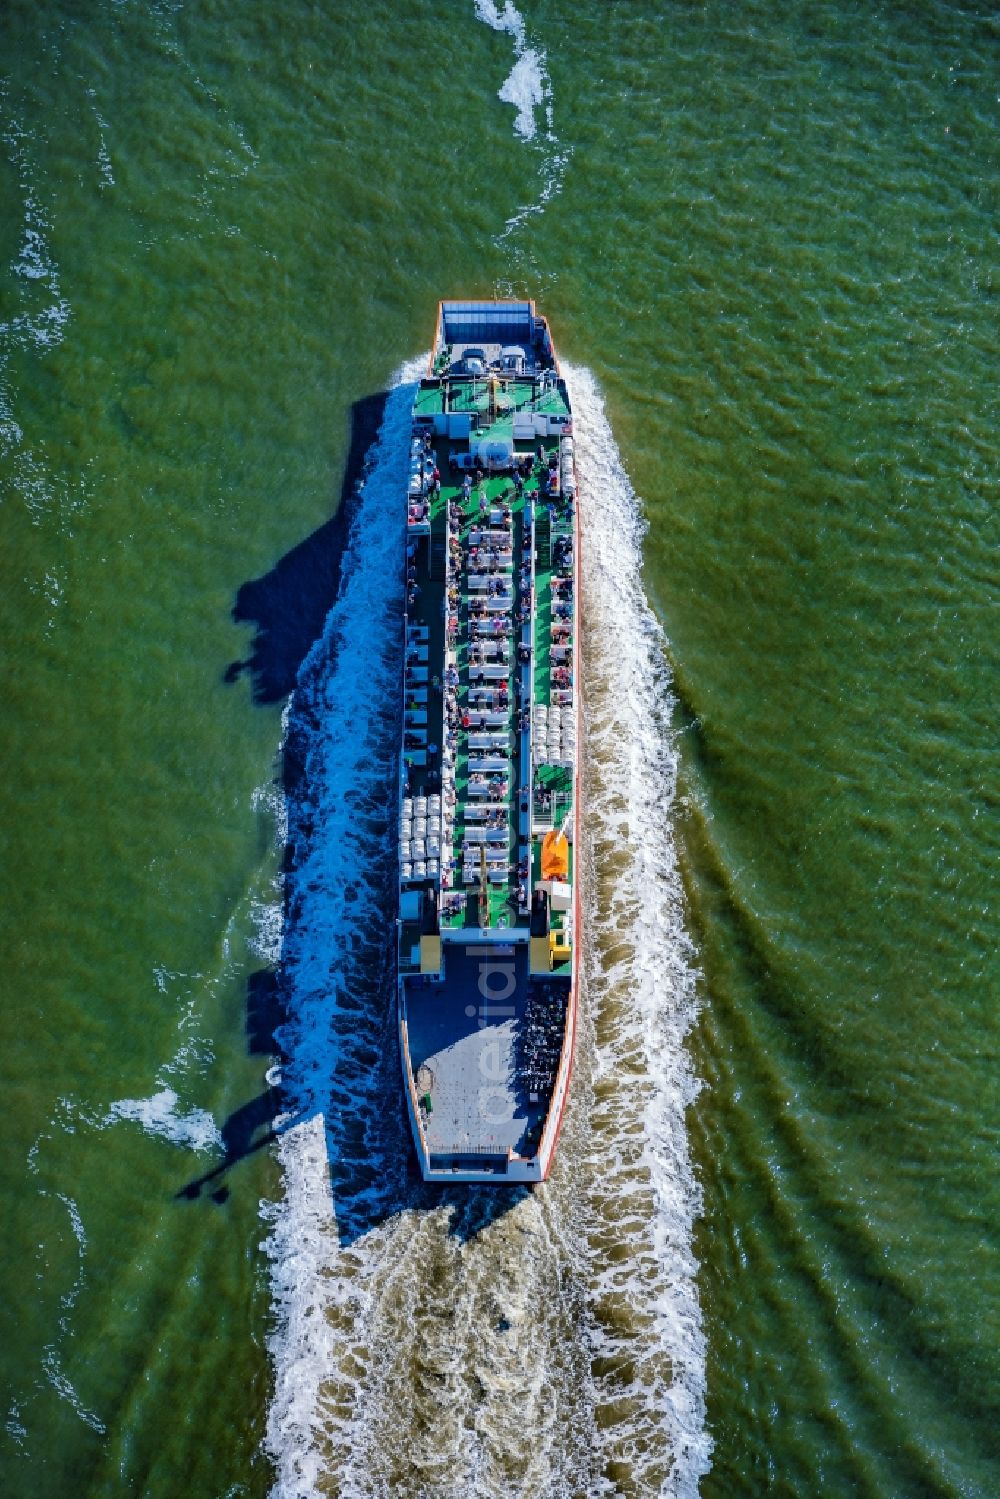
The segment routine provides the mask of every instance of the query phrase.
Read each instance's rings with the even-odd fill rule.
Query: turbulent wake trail
[[[392,393],[348,549],[339,599],[294,694],[286,748],[303,770],[299,789],[289,797],[289,835],[298,853],[286,892],[282,962],[291,1016],[285,1034],[287,1115],[279,1144],[284,1196],[268,1213],[275,1321],[271,1342],[275,1387],[266,1443],[276,1467],[275,1495],[552,1496],[608,1493],[693,1495],[709,1458],[704,1419],[704,1353],[690,1235],[698,1201],[684,1134],[684,1109],[696,1086],[681,1043],[694,1015],[694,978],[681,920],[680,889],[669,828],[674,778],[662,636],[641,592],[640,516],[589,373],[570,370],[584,523],[585,885],[588,944],[582,995],[584,1021],[571,1102],[552,1179],[541,1189],[427,1188],[415,1180],[401,1098],[393,1015],[394,812],[401,615],[401,529],[388,524],[404,487],[414,366]]]
[[[696,1290],[692,1227],[701,1203],[685,1132],[685,1111],[699,1088],[683,1043],[697,1013],[693,956],[683,922],[682,888],[671,827],[678,761],[669,724],[672,695],[662,630],[645,599],[641,576],[644,523],[608,424],[596,382],[587,370],[569,368],[583,523],[583,696],[586,725],[584,857],[588,882],[585,1012],[594,1033],[595,1055],[588,1100],[577,1099],[576,1122],[585,1164],[591,1338],[600,1402],[626,1414],[606,1428],[606,1447],[626,1492],[625,1470],[638,1480],[638,1491],[691,1495],[709,1464],[711,1444],[705,1429],[705,1344]]]

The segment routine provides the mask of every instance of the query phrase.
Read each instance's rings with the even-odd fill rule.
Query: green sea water
[[[997,131],[1000,30],[989,6],[957,5],[539,3],[355,4],[8,0],[0,13],[0,477],[2,492],[4,1097],[0,1491],[13,1495],[513,1494],[990,1495],[1000,1491],[997,1128]],[[317,1161],[277,1150],[269,973],[292,937],[335,971],[345,932],[316,932],[309,883],[280,887],[293,746],[314,767],[327,744],[374,767],[355,815],[372,817],[391,774],[392,719],[354,746],[323,675],[328,655],[363,672],[379,573],[361,541],[346,555],[338,586],[355,601],[330,649],[306,656],[338,594],[333,516],[364,408],[429,341],[439,295],[534,295],[597,426],[593,379],[646,521],[642,581],[665,636],[669,681],[627,636],[637,611],[612,547],[629,528],[602,504],[622,481],[599,442],[587,452],[595,535],[586,582],[588,731],[592,949],[575,1097],[551,1190],[508,1211],[421,1196],[407,1176],[381,944],[369,931],[355,1027],[367,1052],[343,1068]],[[675,1060],[632,1034],[644,945],[662,955],[643,980],[685,1047],[671,1151],[649,1123]],[[660,855],[677,875],[677,923],[639,938],[623,889]],[[336,1253],[288,1207],[308,1171],[333,1181]],[[369,1153],[395,1197],[366,1220],[342,1165]],[[621,781],[647,731],[669,784],[629,803]],[[312,847],[347,839],[336,882],[354,893],[352,826],[310,811]],[[336,1284],[317,1345],[289,1287]],[[661,1310],[686,1274],[698,1296],[673,1322]],[[362,1100],[388,1132],[348,1141]],[[328,1376],[293,1350],[320,1347]]]

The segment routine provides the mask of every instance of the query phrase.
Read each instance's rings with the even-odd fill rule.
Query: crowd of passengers
[[[463,474],[461,497],[449,500],[447,510],[449,577],[444,603],[447,644],[453,650],[458,644],[461,589],[457,581],[464,566],[476,573],[491,575],[483,596],[468,599],[469,621],[477,626],[477,637],[469,640],[469,664],[508,660],[506,650],[498,657],[490,654],[482,633],[502,641],[510,636],[510,618],[489,611],[487,599],[505,595],[510,587],[506,574],[511,562],[511,548],[495,537],[462,547],[462,526],[479,518],[482,527],[510,527],[514,497],[522,496],[535,468],[535,458],[528,453],[515,461],[510,488],[500,497],[489,500],[483,468]],[[572,640],[572,540],[561,535],[552,542],[553,572],[564,576],[563,591],[554,594],[552,610],[552,643],[565,646]],[[432,685],[444,697],[445,765],[454,768],[460,733],[473,727],[469,710],[459,707],[459,671],[451,666]],[[559,494],[559,456],[538,445],[538,489],[526,498],[544,505],[551,518],[560,513],[572,518],[572,499]],[[531,539],[526,529],[523,555],[518,573],[515,621],[519,627],[529,619],[531,610]],[[469,787],[500,801],[509,799],[510,772],[491,776],[473,771]],[[476,709],[505,712],[511,702],[508,680],[500,680],[486,694],[479,688]],[[517,867],[517,904],[523,910],[527,905],[530,861],[523,856]],[[450,823],[458,813],[453,771],[445,776],[445,817]],[[519,680],[515,684],[517,695],[517,727],[524,731],[531,727]],[[573,686],[570,667],[559,665],[553,669],[552,684],[563,689]],[[461,863],[454,856],[442,864],[442,884],[447,892]],[[459,893],[446,893],[442,912],[456,914],[464,907],[465,897]],[[482,825],[491,828],[504,826],[508,813],[493,812]],[[427,490],[440,495],[440,473],[435,465]],[[415,574],[408,576],[408,597],[414,603],[419,591]],[[527,646],[517,646],[518,661],[531,659]],[[510,759],[511,749],[502,746],[491,752]],[[430,432],[424,438],[428,452],[434,446]],[[490,517],[499,508],[498,522]]]
[[[472,773],[469,778],[469,787],[475,787],[483,794],[495,800],[506,800],[509,790],[509,782],[504,776],[490,776],[480,773]]]
[[[565,990],[558,985],[533,982],[529,984],[527,1004],[523,1023],[517,1030],[515,1061],[517,1074],[524,1087],[530,1092],[545,1097],[553,1088],[565,1031]]]
[[[572,572],[573,546],[571,537],[567,535],[555,537],[552,548],[552,560],[555,571],[561,574],[568,574]]]

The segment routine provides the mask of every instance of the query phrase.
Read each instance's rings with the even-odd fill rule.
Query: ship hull
[[[441,303],[430,368],[415,397],[407,512],[406,639],[400,784],[400,889],[397,992],[398,1035],[404,1093],[419,1166],[425,1180],[496,1185],[541,1183],[551,1170],[568,1103],[579,1020],[579,981],[583,940],[578,859],[582,817],[577,746],[582,742],[580,674],[580,532],[569,399],[546,324],[531,303]]]

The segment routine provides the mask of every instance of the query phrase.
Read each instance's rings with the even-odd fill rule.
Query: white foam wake
[[[514,39],[515,62],[511,72],[499,91],[498,98],[516,108],[514,131],[525,140],[532,140],[536,133],[535,111],[545,102],[549,93],[545,52],[529,44],[523,18],[511,1],[507,0],[502,11],[490,0],[475,0],[476,15],[479,19],[496,31],[509,33]]]
[[[45,519],[65,520],[80,503],[80,494],[63,475],[51,472],[40,446],[31,445],[18,418],[8,367],[15,349],[27,349],[40,355],[62,343],[71,308],[62,293],[59,272],[49,244],[50,223],[37,187],[31,158],[32,136],[11,114],[8,90],[0,81],[0,111],[7,118],[0,132],[0,142],[19,185],[21,197],[20,245],[10,263],[6,290],[7,315],[0,317],[0,456],[10,461],[7,496],[17,495],[38,525]],[[43,594],[49,612],[45,627],[46,637],[53,632],[64,595],[65,569],[53,563],[40,578],[28,581],[32,592]]]
[[[102,1128],[121,1121],[137,1122],[149,1134],[163,1138],[182,1147],[196,1151],[205,1151],[222,1145],[221,1137],[212,1115],[207,1111],[195,1108],[184,1111],[179,1108],[179,1098],[174,1088],[164,1087],[148,1098],[118,1100],[112,1103],[101,1123]]]
[[[530,218],[541,214],[553,197],[559,194],[571,152],[561,146],[555,132],[552,90],[545,49],[531,41],[523,17],[511,0],[507,0],[501,10],[493,0],[475,0],[476,17],[496,31],[508,33],[513,38],[515,61],[510,73],[498,91],[499,99],[515,108],[514,132],[519,138],[528,143],[536,142],[538,131],[536,115],[540,109],[544,111],[545,128],[543,138],[537,145],[542,185],[536,198],[520,206],[507,220],[503,230],[496,238],[497,245],[514,240],[518,229]]]
[[[31,136],[16,120],[10,119],[0,134],[7,158],[18,179],[22,197],[21,243],[10,267],[20,291],[20,310],[0,323],[0,362],[5,363],[10,350],[14,345],[42,350],[57,346],[61,341],[70,313],[69,304],[62,295],[58,268],[52,256],[48,240],[50,225],[43,205],[34,187],[30,154]],[[0,441],[6,447],[16,447],[24,436],[8,405],[0,408]],[[0,108],[8,105],[6,92],[0,87]]]
[[[342,1428],[353,1419],[326,1396],[346,1351],[337,1331],[338,1301],[352,1298],[355,1315],[364,1296],[350,1289],[349,1251],[341,1247],[340,1234],[350,1235],[348,1219],[397,1183],[408,1155],[401,1135],[393,1152],[397,1169],[370,1173],[387,1085],[375,1086],[380,1060],[394,1058],[393,1037],[378,1033],[390,1012],[394,925],[388,883],[395,851],[387,837],[397,752],[402,610],[402,530],[399,507],[405,488],[414,379],[426,365],[426,357],[402,368],[387,401],[382,427],[347,540],[339,593],[322,636],[301,670],[288,721],[285,752],[300,758],[301,778],[288,799],[288,835],[296,847],[296,864],[288,882],[282,967],[290,1019],[281,1036],[285,1058],[282,1078],[290,1112],[277,1121],[283,1198],[263,1209],[271,1227],[265,1246],[271,1265],[275,1323],[269,1345],[276,1373],[265,1443],[277,1467],[276,1493],[285,1499],[317,1493],[331,1453],[350,1449]]]
[[[583,701],[586,719],[585,854],[588,882],[587,1011],[595,1032],[597,1097],[588,1123],[594,1185],[587,1234],[595,1262],[591,1330],[596,1348],[614,1366],[633,1360],[644,1414],[625,1429],[599,1421],[600,1441],[654,1480],[665,1451],[670,1455],[662,1492],[692,1497],[709,1465],[711,1442],[705,1427],[706,1350],[697,1292],[692,1226],[702,1204],[686,1137],[685,1112],[699,1086],[683,1043],[696,1015],[696,968],[683,917],[683,893],[671,829],[677,763],[669,721],[672,697],[663,632],[644,595],[641,572],[645,522],[612,434],[596,382],[588,369],[564,369],[571,392],[580,494],[585,665]],[[617,1300],[630,1308],[631,1318],[653,1318],[657,1337],[648,1348],[617,1318],[602,1318],[601,1307]],[[635,1274],[644,1243],[652,1246],[657,1274]],[[641,1149],[629,1125],[643,1120]]]
[[[396,518],[404,489],[415,361],[390,395],[375,457],[349,536],[338,599],[300,678],[287,719],[286,760],[300,767],[287,798],[287,834],[297,853],[286,888],[281,964],[290,1019],[282,1035],[287,1115],[278,1121],[282,1198],[264,1206],[275,1318],[268,1343],[275,1374],[265,1442],[276,1468],[275,1499],[311,1499],[315,1494],[462,1493],[474,1498],[606,1493],[608,1471],[628,1471],[635,1491],[692,1496],[711,1452],[704,1425],[705,1359],[690,1233],[699,1202],[684,1131],[684,1109],[697,1087],[682,1046],[695,1011],[693,964],[683,929],[680,888],[669,828],[674,782],[663,637],[641,591],[641,517],[589,372],[571,369],[584,520],[588,831],[584,842],[588,943],[581,1056],[556,1171],[545,1189],[512,1197],[475,1188],[443,1194],[414,1183],[396,1056],[392,974],[394,847],[391,825],[398,737],[402,540]]]

